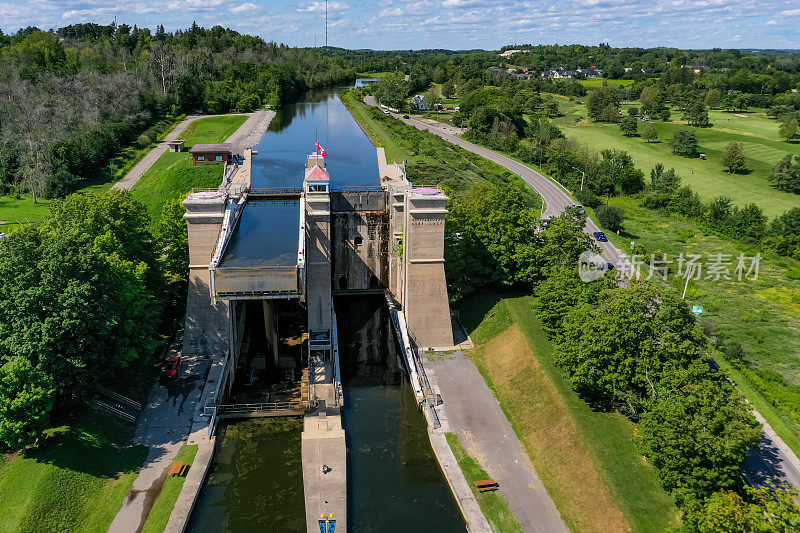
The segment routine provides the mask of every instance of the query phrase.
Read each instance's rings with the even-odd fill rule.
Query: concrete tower
[[[403,274],[401,284],[402,300],[409,331],[418,346],[443,348],[454,346],[444,265],[444,230],[447,196],[439,189],[422,187],[408,190],[405,196],[402,253]]]
[[[225,212],[226,194],[214,191],[190,193],[183,203],[186,209],[184,216],[188,224],[189,261],[189,280],[183,350],[187,354],[215,355],[226,351],[228,344],[228,304],[219,300],[212,305],[209,283],[209,264],[217,244]]]

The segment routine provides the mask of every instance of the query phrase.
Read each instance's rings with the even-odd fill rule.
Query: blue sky
[[[496,49],[505,44],[522,43],[596,44],[604,41],[614,46],[674,46],[682,48],[800,48],[800,0],[553,0],[549,1],[531,0],[330,0],[328,4],[329,44],[349,48],[397,49],[442,48],[458,49],[473,48]],[[160,23],[170,30],[188,27],[194,19],[206,28],[217,24],[294,46],[312,46],[316,35],[319,45],[324,41],[324,1],[237,0],[0,0],[0,29],[8,33],[31,24],[47,29],[80,22],[109,23],[116,15],[118,21],[153,28]]]

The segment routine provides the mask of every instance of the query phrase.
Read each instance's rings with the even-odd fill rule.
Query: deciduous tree
[[[624,136],[633,136],[637,134],[638,130],[638,119],[634,116],[626,116],[621,120],[620,125],[620,129]]]
[[[47,426],[55,392],[50,379],[45,373],[31,364],[29,360],[23,357],[13,357],[0,368],[0,444],[11,450],[16,450],[33,443]]]
[[[658,139],[658,131],[654,124],[648,123],[644,129],[641,135],[642,139],[648,142],[654,141]]]
[[[731,173],[747,170],[747,164],[743,146],[742,143],[735,141],[730,141],[725,147],[719,163]]]
[[[782,122],[779,128],[779,136],[789,142],[800,134],[800,125],[797,118],[792,116],[789,116]]]

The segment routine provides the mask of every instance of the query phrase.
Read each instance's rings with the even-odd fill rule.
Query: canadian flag
[[[320,152],[321,152],[322,157],[325,158],[327,155],[326,151],[323,148],[317,140],[316,145],[316,149]]]

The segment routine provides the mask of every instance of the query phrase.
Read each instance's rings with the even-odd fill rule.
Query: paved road
[[[554,503],[545,489],[517,436],[485,381],[473,363],[460,351],[446,358],[425,362],[428,378],[435,382],[444,401],[443,408],[451,431],[456,432],[470,454],[493,479],[497,480],[500,492],[507,501],[517,520],[525,532],[555,532],[567,530]]]
[[[139,416],[134,442],[149,447],[149,452],[144,464],[109,529],[109,533],[127,533],[138,532],[142,527],[157,497],[160,493],[170,467],[178,451],[188,436],[197,403],[202,392],[209,360],[196,356],[184,356],[180,377],[165,385],[157,384],[151,391],[147,405]]]
[[[450,142],[496,163],[517,174],[541,195],[546,205],[543,217],[551,217],[560,213],[568,206],[575,203],[561,187],[535,170],[512,159],[454,136],[455,128],[445,125],[431,125],[414,118],[405,119],[402,115],[391,113],[394,117],[419,129],[431,132]],[[745,477],[754,482],[761,482],[769,476],[792,484],[800,490],[800,461],[764,420],[760,413],[754,411],[755,416],[764,426],[765,436],[758,451],[751,453],[743,467]],[[627,263],[622,253],[609,242],[595,242],[602,249],[602,258],[618,267]],[[590,234],[599,230],[591,220],[587,220],[585,231]],[[367,96],[364,101],[369,105],[376,106],[375,97]]]
[[[498,164],[518,175],[535,190],[540,194],[546,205],[543,217],[547,218],[560,214],[568,206],[575,205],[575,201],[558,185],[548,178],[529,167],[510,158],[469,142],[455,135],[456,128],[445,125],[431,125],[414,118],[405,119],[402,115],[392,113],[391,115],[400,120],[419,129],[428,131],[435,134],[448,141]],[[618,269],[624,262],[621,253],[609,242],[594,242],[601,248],[601,255],[605,261],[614,264]],[[589,234],[601,230],[588,218],[585,230]],[[365,103],[375,106],[376,102],[372,96],[366,96]]]

